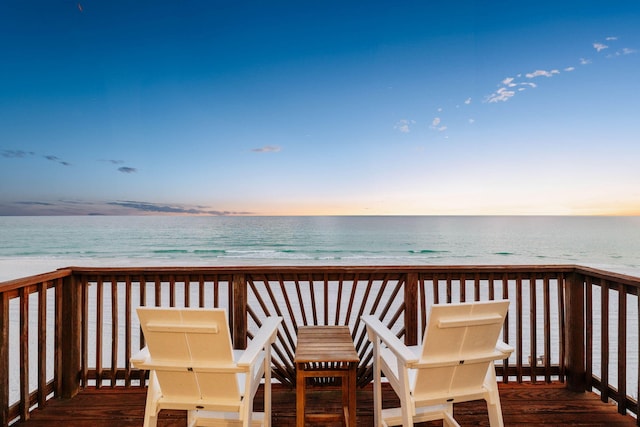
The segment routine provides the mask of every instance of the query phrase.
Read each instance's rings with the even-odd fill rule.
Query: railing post
[[[234,349],[245,349],[247,344],[247,289],[246,276],[243,274],[233,274],[232,282],[233,302],[231,309],[233,314],[232,319],[233,343]]]
[[[418,343],[418,273],[407,273],[404,289],[404,297],[405,309],[404,313],[405,333],[405,344],[410,346]]]
[[[7,426],[9,422],[9,354],[8,350],[9,340],[9,301],[6,293],[2,292],[0,294],[0,426]]]
[[[62,292],[62,323],[59,327],[61,328],[61,361],[62,371],[60,375],[62,395],[63,398],[70,398],[74,396],[79,392],[80,384],[81,323],[81,287],[73,273],[63,279],[62,289],[56,290]]]
[[[566,276],[565,281],[566,322],[567,332],[565,354],[565,364],[567,383],[567,388],[572,391],[577,392],[585,392],[586,388],[585,349],[585,300],[584,277],[575,272]]]

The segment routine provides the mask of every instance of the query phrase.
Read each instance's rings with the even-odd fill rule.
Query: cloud
[[[438,117],[435,117],[432,122],[432,126],[435,127],[439,125],[441,121],[442,120]]]
[[[53,206],[53,204],[48,202],[30,201],[20,201],[15,203],[21,205],[36,206]]]
[[[515,78],[511,77],[506,77],[501,83],[506,86],[509,87],[513,87],[517,85],[514,83]]]
[[[583,58],[580,58],[580,65],[587,65],[592,63],[592,60]]]
[[[2,153],[2,157],[9,158],[22,158],[35,155],[35,153],[33,152],[29,152],[21,150],[3,150]]]
[[[263,153],[275,152],[279,152],[282,150],[280,146],[277,146],[268,145],[258,148],[254,148],[250,151],[254,152]]]
[[[409,133],[411,129],[411,125],[415,124],[415,120],[401,119],[403,120],[399,120],[394,126],[394,129],[396,129],[402,133]]]
[[[610,36],[605,38],[606,41],[613,41],[618,40],[618,37],[614,36]]]
[[[119,170],[117,171],[128,174],[132,173],[136,173],[137,171],[137,169],[136,168],[128,167],[121,167],[117,169]]]
[[[508,90],[504,87],[499,89],[495,92],[487,97],[486,102],[493,103],[501,102],[505,102],[514,96],[516,92],[512,90]]]
[[[216,216],[237,215],[244,215],[251,214],[251,212],[246,212],[224,211],[203,209],[203,207],[194,208],[190,208],[177,205],[172,206],[147,202],[129,201],[108,202],[107,205],[123,207],[143,212],[150,213],[184,214],[199,215],[212,215]]]
[[[569,67],[564,68],[565,73],[566,72],[570,72],[575,70],[575,67],[571,66]]]
[[[557,74],[561,73],[559,71],[554,69],[554,70],[549,71],[543,70],[537,70],[532,73],[527,73],[525,76],[528,78],[534,78],[542,76],[547,77],[551,77],[556,74]]]
[[[69,162],[65,161],[54,155],[44,155],[43,157],[48,160],[51,161],[56,162],[64,166],[69,166],[71,165]]]
[[[469,98],[465,100],[464,103],[464,104],[468,105],[471,104],[472,100],[471,102],[471,98]]]
[[[609,46],[602,43],[593,43],[593,48],[596,49],[597,52],[599,52],[608,48]]]

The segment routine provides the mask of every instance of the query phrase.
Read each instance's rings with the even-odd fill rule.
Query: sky
[[[0,3],[0,215],[627,215],[640,215],[640,4],[637,0],[579,1],[407,1],[79,0],[7,0]]]

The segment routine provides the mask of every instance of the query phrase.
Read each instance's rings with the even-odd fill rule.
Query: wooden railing
[[[371,347],[360,319],[363,314],[375,314],[410,345],[420,341],[431,304],[504,298],[512,301],[504,328],[504,339],[517,350],[496,369],[502,382],[565,382],[574,391],[593,390],[618,403],[619,412],[638,414],[638,315],[640,279],[579,266],[565,265],[559,266],[420,266],[394,267],[282,267],[200,268],[70,268],[0,284],[0,420],[2,425],[29,418],[30,410],[45,406],[51,397],[72,398],[82,387],[133,387],[145,385],[144,372],[133,370],[129,363],[130,355],[144,345],[135,313],[136,306],[226,307],[235,348],[243,348],[268,314],[284,317],[274,349],[273,378],[284,384],[295,386],[293,360],[298,325],[348,325],[361,360],[358,369],[358,384],[365,385],[371,381]]]

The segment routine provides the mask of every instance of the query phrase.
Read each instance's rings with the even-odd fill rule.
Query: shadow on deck
[[[615,405],[601,402],[598,396],[592,393],[576,394],[567,390],[564,384],[499,384],[505,426],[573,425],[586,426],[636,426],[636,418],[618,414]],[[143,425],[146,388],[90,388],[82,391],[73,399],[51,401],[44,410],[32,412],[30,420],[15,425],[31,427],[58,425],[102,427],[111,426],[130,427]],[[272,426],[277,427],[295,426],[295,391],[275,385],[273,395],[273,409]],[[462,426],[488,426],[488,418],[484,401],[459,404],[455,406],[455,417]],[[311,390],[308,405],[310,411],[329,411],[340,406],[340,392],[334,389],[324,389],[320,391]],[[358,390],[357,413],[357,426],[373,426],[372,403],[372,388],[370,384],[366,388]],[[185,412],[175,411],[161,411],[158,427],[186,427]],[[398,401],[388,386],[383,392],[385,407]],[[260,390],[256,398],[256,409],[262,408],[262,395]],[[419,426],[441,426],[441,422],[419,424]]]

